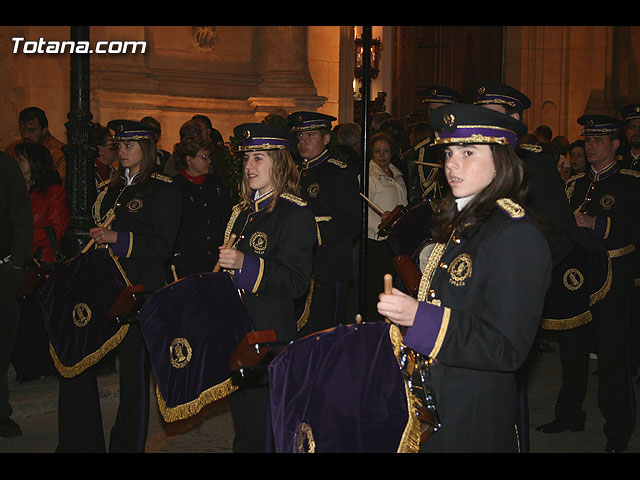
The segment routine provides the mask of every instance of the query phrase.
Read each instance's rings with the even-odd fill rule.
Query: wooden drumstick
[[[95,239],[92,238],[82,250],[81,253],[86,253],[93,245],[95,243]],[[111,222],[115,219],[115,213],[112,213],[101,227],[108,227]]]
[[[388,273],[384,275],[384,294],[389,295],[392,293],[393,280],[392,275]],[[384,318],[387,323],[391,323],[391,322],[388,318]]]
[[[431,167],[439,168],[443,168],[443,166],[441,164],[425,162],[417,161],[413,162],[418,165],[433,166]]]
[[[360,193],[361,196],[367,201],[369,205],[377,214],[381,216],[384,214],[384,210],[364,195],[365,194]]]
[[[176,270],[175,265],[172,264],[171,267],[172,274],[175,282],[179,281],[178,280],[178,278]]]
[[[237,235],[232,233],[230,237],[225,246],[225,248],[232,248],[236,238],[237,238]],[[220,271],[220,267],[219,260],[214,267],[213,272],[218,272]]]

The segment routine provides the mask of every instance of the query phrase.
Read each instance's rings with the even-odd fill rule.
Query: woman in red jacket
[[[34,259],[41,263],[54,263],[54,252],[43,227],[52,226],[58,241],[65,235],[69,221],[69,210],[66,193],[59,174],[54,167],[51,154],[46,147],[38,143],[21,143],[16,146],[16,157],[25,179],[30,196],[34,220]],[[48,339],[42,323],[39,305],[36,298],[31,296],[21,305],[21,315],[12,360],[16,373],[16,380],[21,383],[52,374],[52,369],[48,346]]]

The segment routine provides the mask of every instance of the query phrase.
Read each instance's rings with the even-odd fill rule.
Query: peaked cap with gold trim
[[[293,140],[288,132],[280,128],[258,123],[246,123],[234,127],[234,136],[241,140],[241,144],[238,151],[286,150],[290,150]]]
[[[640,103],[636,103],[627,105],[622,109],[621,114],[624,121],[640,119]]]
[[[494,144],[509,145],[516,148],[519,138],[526,133],[526,127],[523,123],[508,115],[473,104],[452,104],[439,107],[430,114],[429,123],[437,130],[436,137],[432,145],[455,144]]]
[[[156,140],[158,135],[160,134],[160,130],[153,126],[148,124],[136,121],[121,119],[109,121],[107,127],[114,131],[114,140],[120,141]]]
[[[426,88],[425,96],[427,97],[423,101],[423,103],[441,103],[446,104],[457,103],[461,103],[465,101],[464,96],[458,92],[448,87],[440,85],[431,85]]]
[[[594,114],[590,114],[588,115],[584,115],[577,119],[578,123],[584,127],[582,134],[582,136],[598,136],[611,134],[619,132],[622,125],[622,122],[616,118],[604,115]]]
[[[510,86],[500,82],[484,82],[477,84],[474,91],[475,97],[474,104],[479,105],[500,105],[509,106],[520,111],[524,110],[530,107],[531,103],[530,99],[524,94],[518,90]]]
[[[293,132],[316,130],[324,128],[331,130],[333,121],[337,120],[336,117],[316,112],[302,111],[292,113],[288,117],[289,123]]]

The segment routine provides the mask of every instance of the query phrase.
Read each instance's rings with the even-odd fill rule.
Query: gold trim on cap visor
[[[469,137],[457,137],[441,138],[437,136],[432,145],[452,144],[469,143],[467,144],[480,143],[488,143],[504,145],[509,145],[510,143],[506,137],[485,136],[483,135],[475,134]]]

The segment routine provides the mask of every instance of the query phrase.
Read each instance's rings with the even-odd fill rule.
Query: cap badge
[[[446,126],[451,127],[454,125],[455,121],[455,116],[452,114],[447,114],[443,117],[443,121]]]

